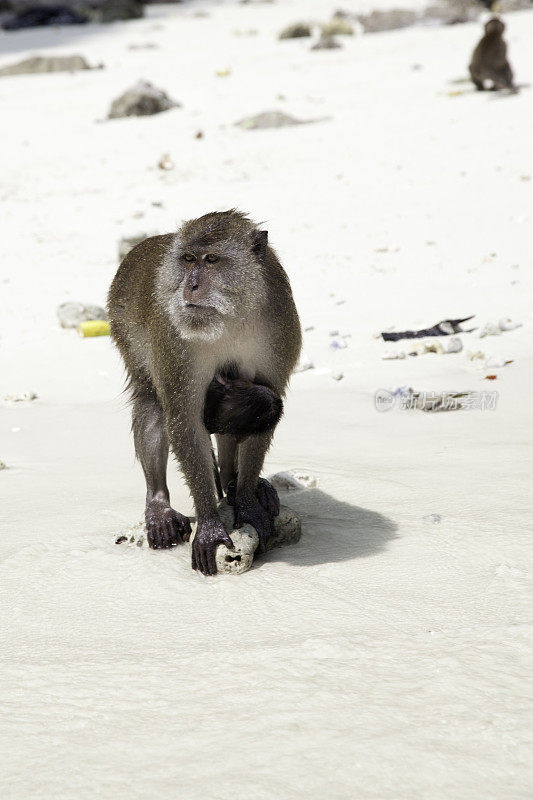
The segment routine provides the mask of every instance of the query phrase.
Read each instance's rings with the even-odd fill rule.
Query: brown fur
[[[481,91],[485,88],[484,82],[487,80],[492,82],[492,89],[507,89],[516,90],[512,70],[507,58],[507,46],[503,38],[504,24],[498,17],[493,17],[485,24],[485,33],[473,52],[472,59],[469,67],[471,78],[477,89]]]
[[[282,398],[301,349],[300,325],[287,276],[263,233],[244,215],[234,210],[212,213],[184,224],[177,233],[151,237],[135,247],[121,264],[109,292],[108,306],[112,336],[125,362],[133,404],[133,426],[136,448],[147,479],[147,517],[153,521],[155,547],[176,543],[177,532],[166,520],[171,510],[163,467],[169,445],[179,463],[194,500],[200,526],[193,550],[193,565],[209,575],[213,569],[212,548],[200,546],[205,530],[217,531],[215,538],[223,539],[217,512],[210,439],[202,418],[206,392],[214,376],[223,372],[230,364],[239,377],[269,386]],[[251,504],[271,436],[268,431],[238,444],[234,436],[217,436],[221,474],[224,487],[237,475],[237,496]],[[210,265],[205,256],[215,254],[219,261]],[[182,539],[187,537],[186,524],[180,519]],[[185,256],[194,258],[193,264],[185,260]]]

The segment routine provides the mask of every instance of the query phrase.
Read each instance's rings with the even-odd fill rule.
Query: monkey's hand
[[[219,544],[223,544],[230,549],[234,551],[234,545],[223,524],[219,519],[208,519],[198,523],[197,530],[192,545],[192,568],[199,571],[205,575],[214,575],[217,573],[216,559],[216,549]]]
[[[245,523],[252,525],[258,533],[259,539],[259,552],[266,552],[266,544],[269,538],[274,532],[273,517],[263,506],[255,495],[244,495],[234,499],[234,528],[238,529]]]
[[[280,501],[277,491],[269,481],[260,477],[257,484],[256,496],[260,504],[271,517],[278,516],[280,511]],[[226,492],[227,496],[228,505],[235,506],[236,482],[234,479],[228,484]]]
[[[188,518],[161,502],[155,501],[148,504],[145,511],[145,516],[148,544],[152,549],[161,549],[173,547],[183,541],[189,541],[191,533],[191,525]]]

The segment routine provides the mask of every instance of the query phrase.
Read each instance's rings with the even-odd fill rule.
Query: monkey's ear
[[[268,231],[255,230],[252,235],[252,250],[260,262],[263,262],[265,260],[268,241]]]

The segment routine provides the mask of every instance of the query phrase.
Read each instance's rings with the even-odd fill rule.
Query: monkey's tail
[[[221,501],[224,497],[218,465],[213,446],[211,448],[212,454],[214,474],[215,483],[218,497]]]

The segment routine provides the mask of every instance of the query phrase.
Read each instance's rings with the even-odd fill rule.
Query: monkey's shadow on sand
[[[396,538],[397,525],[390,519],[377,512],[338,500],[317,488],[280,494],[281,504],[293,509],[300,516],[302,524],[302,536],[297,544],[277,548],[258,558],[254,563],[255,569],[273,561],[290,563],[295,566],[309,566],[367,557],[383,551],[389,542]]]

